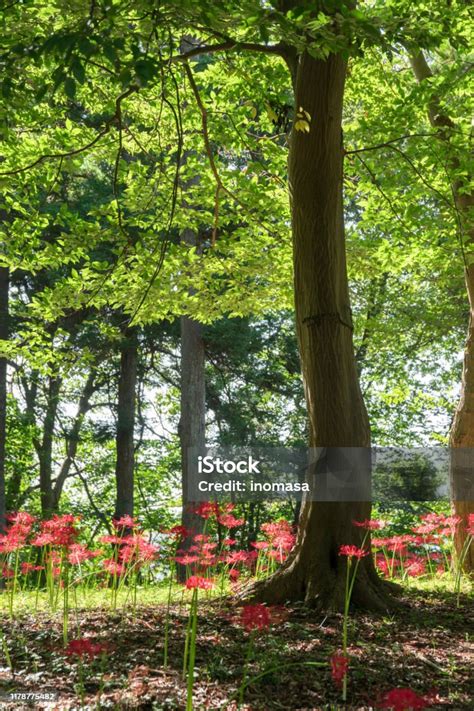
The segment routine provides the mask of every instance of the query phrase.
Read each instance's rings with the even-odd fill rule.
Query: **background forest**
[[[472,446],[474,256],[472,172],[472,23],[468,3],[394,0],[379,2],[218,0],[5,1],[2,10],[2,135],[0,225],[0,534],[1,691],[59,688],[61,708],[189,708],[397,708],[470,708],[469,656],[472,652],[473,502],[433,500],[423,465],[400,475],[415,500],[392,504],[358,505],[300,506],[292,500],[195,509],[186,497],[189,446],[451,446],[454,499],[458,484],[456,450]],[[53,638],[38,641],[23,615],[34,603],[39,627],[51,621]],[[392,662],[392,680],[378,662],[365,678],[361,653],[373,660],[383,649]],[[249,649],[228,621],[236,602],[245,603],[238,623],[250,636]],[[418,638],[423,659],[406,668],[404,640]],[[259,654],[254,636],[275,624],[282,638],[268,633]],[[304,689],[294,702],[287,675]],[[388,538],[370,541],[384,521]],[[110,613],[117,632],[105,639]],[[221,657],[208,646],[223,643]]]

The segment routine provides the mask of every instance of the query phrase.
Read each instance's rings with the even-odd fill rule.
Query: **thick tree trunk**
[[[5,493],[6,489],[5,484],[6,425],[7,387],[7,359],[4,357],[0,357],[0,536],[3,532],[5,527],[6,503]],[[8,340],[9,296],[9,268],[0,266],[0,340]],[[0,355],[2,349],[0,345]]]
[[[181,409],[179,429],[182,475],[182,526],[196,534],[203,530],[203,519],[194,513],[195,502],[189,500],[187,493],[189,479],[193,474],[197,475],[197,469],[194,473],[191,467],[197,467],[197,458],[189,458],[189,448],[204,448],[206,443],[205,436],[205,350],[201,324],[185,315],[180,318],[181,334]],[[194,246],[197,241],[196,234],[191,230],[185,230],[181,237],[182,241]],[[185,566],[178,566],[178,576],[182,581],[185,576]],[[185,550],[192,542],[192,536],[182,542],[181,548]]]
[[[331,55],[325,60],[318,60],[305,53],[301,57],[297,68],[295,110],[310,113],[310,132],[292,129],[289,158],[289,178],[292,212],[295,308],[303,377],[310,424],[310,446],[315,447],[370,447],[369,423],[359,384],[353,346],[351,314],[346,267],[342,193],[342,108],[346,63],[340,56]],[[255,597],[274,603],[297,600],[325,607],[341,608],[344,598],[346,559],[338,554],[341,544],[361,544],[362,533],[351,521],[370,518],[370,503],[325,503],[306,501],[302,506],[297,544],[286,565],[276,574],[254,590]],[[387,599],[369,556],[361,561],[354,591],[354,601],[359,605],[374,608],[386,608]]]
[[[474,516],[474,501],[472,496],[467,497],[466,492],[470,486],[472,492],[474,456],[472,452],[460,451],[474,448],[474,264],[474,194],[472,190],[472,174],[461,178],[455,178],[450,182],[460,223],[461,235],[466,262],[465,267],[465,282],[469,305],[469,323],[464,355],[461,395],[455,414],[450,433],[451,460],[450,475],[453,506],[455,513],[461,517],[462,525],[458,527],[455,537],[455,544],[458,555],[463,548],[466,538],[465,525],[470,514]],[[450,117],[444,111],[437,96],[433,94],[428,102],[427,111],[431,125],[438,130],[438,136],[447,151],[447,165],[454,171],[460,172],[461,163],[457,149],[452,144],[451,138],[455,125]],[[416,80],[420,83],[431,78],[433,74],[422,52],[410,56],[410,61]],[[471,545],[464,562],[465,570],[474,574],[474,544]],[[472,463],[466,468],[467,461]]]
[[[49,517],[53,511],[53,497],[52,476],[53,454],[54,431],[61,385],[61,379],[55,375],[49,376],[48,386],[46,410],[43,426],[43,433],[41,443],[36,446],[39,459],[39,468],[40,488],[41,510],[43,518]]]
[[[114,517],[117,519],[125,515],[133,516],[134,508],[134,441],[135,407],[137,368],[137,348],[136,335],[134,331],[126,331],[121,347],[120,373],[119,377],[116,443],[116,466],[115,470],[116,484],[116,500]]]

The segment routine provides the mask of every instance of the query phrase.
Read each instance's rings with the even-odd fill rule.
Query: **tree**
[[[3,532],[5,527],[6,503],[5,470],[6,436],[7,396],[7,359],[6,355],[2,354],[0,346],[0,536]],[[4,266],[0,266],[0,341],[8,341],[9,326],[8,328],[9,310],[9,269]]]
[[[436,92],[429,92],[427,108],[430,124],[436,131],[436,136],[444,145],[453,198],[459,217],[460,238],[463,249],[465,283],[469,308],[469,317],[468,330],[464,354],[461,393],[450,431],[451,463],[451,481],[454,511],[461,517],[462,525],[457,528],[455,539],[457,552],[460,554],[467,536],[466,527],[469,515],[474,515],[474,495],[471,500],[466,500],[467,492],[473,493],[472,455],[468,454],[466,467],[466,453],[458,450],[474,448],[474,418],[473,414],[474,396],[474,204],[471,163],[466,163],[463,159],[463,154],[469,155],[470,151],[469,146],[459,145],[456,125],[442,106]],[[410,63],[417,81],[423,84],[433,79],[434,75],[423,53],[418,52],[411,55]],[[474,572],[474,544],[472,541],[464,562],[465,570]]]
[[[114,517],[118,519],[126,515],[134,517],[134,468],[135,460],[134,437],[137,367],[137,350],[136,331],[132,328],[126,328],[123,333],[120,349],[120,370],[118,387],[115,472],[116,484],[116,500]]]
[[[86,20],[82,9],[72,8],[58,22],[48,16],[33,42],[14,43],[8,56],[8,67],[15,61],[28,65],[31,56],[52,68],[53,92],[58,91],[65,102],[82,101],[79,123],[87,137],[80,148],[72,148],[70,137],[60,131],[55,134],[65,147],[44,153],[13,173],[37,168],[50,159],[69,161],[70,171],[83,152],[96,147],[105,136],[116,135],[113,155],[108,144],[104,150],[112,167],[114,201],[100,214],[111,239],[118,229],[122,260],[100,300],[122,300],[131,312],[141,308],[141,318],[162,318],[172,313],[209,321],[224,313],[239,315],[259,301],[254,284],[273,275],[281,236],[275,229],[274,203],[256,197],[251,181],[237,177],[231,148],[221,161],[210,140],[208,98],[214,103],[212,80],[202,88],[208,72],[199,70],[197,81],[191,68],[192,59],[222,53],[257,54],[271,61],[282,57],[290,68],[294,90],[294,122],[289,155],[289,179],[292,203],[294,286],[298,335],[310,425],[310,443],[314,446],[370,446],[369,424],[359,384],[352,342],[352,323],[346,267],[342,191],[342,111],[347,58],[373,44],[388,47],[413,32],[415,45],[431,41],[430,26],[413,29],[402,3],[391,3],[384,16],[382,7],[357,9],[343,2],[314,4],[289,0],[268,5],[246,2],[206,3],[205,8],[193,8],[186,2],[162,6],[158,15],[150,11],[146,2],[137,6],[135,22],[121,17],[117,6],[97,7]],[[140,209],[150,199],[148,165],[133,167],[133,188],[120,194],[119,175],[123,160],[124,143],[142,157],[143,94],[149,92],[169,109],[172,95],[177,100],[165,117],[176,124],[176,146],[166,153],[168,163],[180,164],[183,112],[203,143],[207,165],[195,193],[186,203],[199,206],[201,213],[192,215],[194,222],[214,225],[213,236],[227,229],[228,241],[223,240],[223,262],[217,249],[206,259],[194,258],[194,269],[183,270],[183,250],[168,250],[170,225],[177,214],[182,228],[190,214],[175,208],[178,178],[174,175],[170,224],[156,229],[153,215]],[[337,555],[340,543],[361,542],[351,519],[369,517],[370,505],[335,503],[329,506],[307,501],[302,509],[299,538],[294,555],[279,576],[265,584],[259,593],[270,599],[301,599],[340,606],[344,590],[345,564]],[[361,604],[383,607],[385,598],[369,557],[362,562],[354,598]],[[91,113],[91,93],[86,81],[100,82],[106,98],[103,116],[83,127],[83,116]],[[215,42],[176,54],[170,36],[183,36],[183,28]],[[194,112],[182,102],[173,68],[183,66],[195,101]],[[245,266],[228,281],[215,277],[234,248]],[[136,215],[146,238],[135,253],[131,253],[127,232]],[[93,291],[104,275],[90,263],[71,282],[82,287],[87,275]],[[259,164],[260,185],[272,186],[255,140],[247,159]],[[51,89],[49,75],[39,71],[33,76],[42,97]],[[125,105],[139,124],[139,152],[131,146],[137,140],[129,121],[124,122]],[[158,250],[149,246],[150,235],[162,249],[157,268],[149,270],[150,255],[155,256]],[[135,282],[139,264],[146,284],[146,305]],[[194,171],[205,164],[197,158],[187,163],[186,170]],[[64,294],[61,290],[52,307],[64,309]],[[98,236],[104,231],[101,223],[87,226]],[[11,144],[5,174],[15,155]],[[91,298],[85,288],[77,288],[83,299]],[[106,65],[96,63],[97,55],[108,58]],[[271,235],[262,245],[262,232]]]
[[[203,337],[203,327],[198,321],[187,316],[181,316],[180,321],[181,347],[180,382],[180,418],[178,428],[181,456],[182,508],[182,525],[193,534],[186,536],[182,546],[185,549],[191,545],[193,536],[202,530],[203,520],[194,512],[195,502],[188,500],[188,481],[197,475],[197,457],[192,455],[192,449],[202,452],[206,444],[206,400],[205,377],[205,345]],[[188,229],[183,231],[181,239],[189,245],[196,247],[199,251],[198,237],[194,231]],[[186,574],[186,566],[179,565],[178,572],[182,580]]]

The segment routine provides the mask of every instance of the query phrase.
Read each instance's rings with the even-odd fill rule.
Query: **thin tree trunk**
[[[39,459],[39,467],[41,510],[43,518],[50,516],[53,511],[53,498],[52,475],[54,431],[61,385],[61,379],[56,375],[49,376],[48,386],[46,410],[43,426],[43,433],[41,443],[36,445]]]
[[[197,466],[197,457],[189,457],[190,448],[204,449],[206,443],[205,436],[205,350],[201,324],[193,319],[183,315],[180,320],[181,332],[181,411],[179,429],[182,475],[182,525],[195,534],[200,532],[203,527],[203,519],[194,513],[195,502],[189,500],[187,492],[189,479],[198,473],[192,469]],[[181,237],[183,242],[195,246],[197,241],[196,233],[191,230],[185,230]],[[193,542],[190,536],[182,542],[181,548],[185,550]],[[178,566],[178,576],[182,581],[185,576],[185,566]]]
[[[125,332],[121,347],[120,370],[118,392],[118,403],[116,445],[116,466],[115,470],[116,484],[116,500],[114,517],[117,519],[125,515],[133,516],[134,510],[134,437],[136,387],[137,371],[137,347],[136,334],[133,329]]]
[[[289,158],[289,177],[292,213],[295,308],[303,377],[310,424],[310,446],[315,447],[370,447],[370,427],[359,384],[353,346],[352,324],[346,267],[342,193],[343,155],[341,122],[346,63],[340,56],[332,54],[325,60],[318,60],[305,53],[300,57],[296,76],[295,109],[308,112],[311,118],[309,132],[292,129]],[[351,521],[370,518],[371,503],[325,503],[305,501],[301,511],[297,544],[286,565],[277,573],[254,590],[254,596],[272,603],[290,600],[302,600],[319,606],[341,608],[343,604],[347,561],[338,554],[341,544],[361,544],[362,533]],[[385,608],[388,602],[370,557],[362,558],[354,591],[354,601],[364,607]]]
[[[90,399],[95,390],[95,379],[96,373],[93,367],[89,373],[81,394],[76,415],[69,433],[66,438],[66,455],[63,461],[54,485],[52,505],[53,509],[57,510],[59,506],[59,502],[65,482],[68,476],[77,451],[79,441],[79,437],[84,418],[89,408]]]
[[[5,466],[6,444],[6,418],[7,396],[7,357],[0,357],[0,536],[5,528],[6,503],[5,494]],[[8,323],[9,313],[9,271],[8,267],[0,267],[0,340],[8,341],[9,333]]]
[[[472,491],[472,484],[474,457],[466,449],[474,449],[474,263],[474,194],[471,187],[472,174],[461,178],[452,179],[451,186],[460,223],[461,235],[466,262],[464,271],[466,288],[469,306],[469,322],[464,354],[461,394],[450,431],[451,464],[450,471],[452,498],[455,513],[461,517],[463,524],[458,527],[455,537],[455,544],[458,555],[461,551],[466,539],[465,525],[469,515],[474,515],[474,501],[471,495],[467,500],[467,490]],[[460,168],[460,160],[451,142],[452,131],[456,128],[454,123],[441,107],[438,97],[434,94],[430,98],[427,109],[431,125],[438,130],[438,136],[448,151],[448,165],[454,172]],[[420,83],[431,78],[433,74],[423,54],[418,53],[409,57],[416,80]],[[466,554],[464,566],[466,571],[474,573],[474,543]]]

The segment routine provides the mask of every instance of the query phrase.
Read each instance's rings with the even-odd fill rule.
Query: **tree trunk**
[[[6,520],[5,476],[6,434],[7,381],[7,357],[0,357],[0,535],[4,532]],[[8,327],[9,309],[9,271],[8,267],[0,267],[0,340],[8,340],[9,331]],[[0,345],[0,354],[2,349]]]
[[[36,445],[39,461],[40,494],[42,518],[48,518],[53,511],[53,499],[52,476],[54,430],[57,412],[61,382],[60,378],[56,375],[49,376],[48,386],[46,410],[43,426],[43,433],[41,443]]]
[[[203,519],[194,513],[195,502],[189,500],[187,494],[188,482],[193,473],[197,476],[197,469],[194,473],[191,467],[197,467],[197,458],[192,459],[188,456],[190,448],[204,448],[206,443],[205,436],[205,349],[202,334],[202,327],[200,323],[186,316],[180,318],[181,334],[181,411],[179,429],[182,475],[182,525],[194,533],[199,533],[203,527]],[[183,242],[195,246],[197,241],[196,234],[191,230],[185,230],[181,238]],[[181,581],[185,578],[186,570],[184,566],[178,566],[178,577]],[[192,542],[192,538],[188,537],[181,544],[181,549],[186,550]]]
[[[135,404],[137,369],[137,348],[136,335],[134,331],[129,330],[125,332],[121,347],[120,373],[119,377],[118,396],[117,430],[116,435],[116,466],[115,470],[116,484],[116,500],[114,517],[117,519],[125,515],[133,516],[134,510],[134,440]]]
[[[369,423],[359,384],[353,346],[351,314],[346,267],[342,193],[343,155],[341,122],[346,63],[340,56],[332,54],[325,60],[316,60],[306,53],[300,57],[296,77],[295,110],[310,113],[310,132],[293,129],[289,155],[289,179],[292,213],[295,309],[303,378],[310,424],[310,447],[370,447]],[[341,608],[343,604],[346,572],[346,558],[339,556],[339,547],[344,544],[361,544],[362,533],[351,521],[370,518],[371,503],[322,503],[307,500],[302,505],[297,543],[286,565],[267,581],[256,587],[252,596],[273,603],[298,600],[324,607]],[[369,555],[361,560],[354,592],[354,601],[361,606],[386,609],[387,599]]]
[[[76,415],[70,431],[66,437],[66,455],[64,459],[54,485],[52,505],[53,509],[57,510],[64,485],[69,473],[76,454],[79,441],[79,437],[84,418],[89,408],[90,399],[95,390],[95,379],[96,373],[93,367],[88,375],[81,394]]]
[[[466,525],[469,515],[474,515],[474,499],[465,492],[472,491],[472,485],[474,457],[466,448],[474,448],[474,263],[474,194],[472,190],[472,175],[468,174],[464,177],[451,180],[451,187],[459,220],[465,261],[465,281],[469,307],[469,318],[468,331],[464,354],[461,394],[450,431],[451,464],[450,471],[452,498],[454,511],[462,520],[462,525],[457,528],[455,539],[456,550],[459,556],[466,540]],[[458,171],[461,166],[460,158],[452,144],[451,137],[456,125],[444,111],[437,96],[433,93],[428,103],[427,111],[431,125],[438,130],[438,136],[447,150],[448,156],[447,165],[454,171]],[[420,83],[431,78],[433,74],[422,52],[410,56],[410,61],[416,80]],[[474,546],[472,542],[465,559],[464,567],[467,572],[474,573]],[[467,145],[466,152],[470,150]]]

